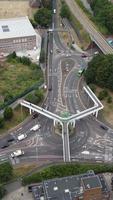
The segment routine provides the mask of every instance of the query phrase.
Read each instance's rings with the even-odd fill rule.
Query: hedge
[[[85,173],[89,170],[94,170],[94,171],[97,175],[97,173],[112,172],[113,172],[113,165],[101,164],[80,164],[76,163],[78,164],[65,164],[52,166],[45,169],[39,172],[37,172],[29,176],[24,177],[22,181],[23,185],[25,185],[38,182],[42,182],[44,180],[60,177],[71,176],[71,175],[75,175],[83,173]]]

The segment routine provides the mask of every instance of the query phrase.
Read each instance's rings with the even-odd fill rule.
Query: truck
[[[12,158],[17,157],[23,155],[24,155],[24,150],[23,152],[20,148],[19,150],[17,150],[11,153],[11,156]]]

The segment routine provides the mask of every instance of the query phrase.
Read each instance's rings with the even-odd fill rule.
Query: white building
[[[10,53],[14,51],[16,52],[20,51],[31,50],[36,49],[38,45],[38,38],[40,43],[40,36],[36,33],[29,20],[27,16],[25,17],[13,18],[5,19],[1,19],[0,22],[0,53]]]

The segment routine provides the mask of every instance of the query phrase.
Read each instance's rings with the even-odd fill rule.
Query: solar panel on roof
[[[3,25],[2,28],[3,32],[9,32],[9,27],[7,25]]]

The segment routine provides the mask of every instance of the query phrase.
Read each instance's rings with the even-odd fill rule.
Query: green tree
[[[40,62],[43,63],[44,63],[46,58],[45,55],[45,51],[46,50],[42,49],[40,55]]]
[[[4,111],[4,119],[6,120],[10,120],[13,116],[13,111],[11,107],[6,107]]]
[[[107,98],[107,103],[112,103],[112,98],[113,97],[109,96]]]
[[[4,183],[10,180],[11,179],[13,174],[13,170],[12,166],[9,162],[5,162],[1,164],[0,165],[0,183]]]
[[[0,117],[0,128],[3,128],[4,126],[4,118]]]
[[[6,94],[6,96],[4,98],[4,102],[7,102],[12,100],[13,99],[13,95],[11,94]]]
[[[43,90],[41,89],[35,91],[35,95],[37,98],[38,103],[43,100],[44,96]]]
[[[47,28],[47,26],[48,28],[51,23],[52,19],[52,12],[46,8],[42,8],[38,10],[34,15],[34,19],[40,26],[45,27]]]
[[[70,11],[68,7],[65,3],[63,3],[60,11],[60,15],[63,19],[64,18],[70,19],[71,13],[70,15]]]
[[[0,185],[0,198],[1,200],[4,195],[5,195],[6,191],[3,185],[1,183]]]
[[[42,0],[42,3],[45,8],[51,9],[52,7],[52,1],[50,0]]]
[[[92,60],[92,61],[88,63],[88,67],[84,74],[85,76],[86,81],[89,85],[91,83],[96,84],[102,87],[108,88],[112,90],[113,90],[113,55],[97,55],[99,56],[95,56]]]
[[[27,57],[23,56],[22,58],[21,56],[21,63],[24,65],[30,65],[31,64],[31,60]]]

